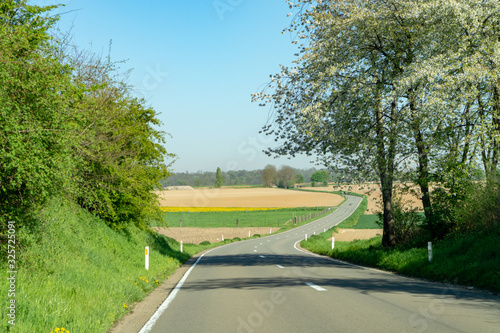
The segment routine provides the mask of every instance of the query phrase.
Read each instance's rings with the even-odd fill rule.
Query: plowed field
[[[326,190],[330,191],[334,190],[339,191],[347,191],[367,195],[368,207],[365,214],[376,214],[382,210],[382,193],[378,184],[363,184],[361,185],[352,185],[334,186],[330,185],[328,187],[307,187],[303,189],[309,189],[321,191],[321,190],[325,191]],[[402,185],[396,184],[395,186],[394,193],[399,196],[408,207],[414,207],[423,212],[422,202],[417,196],[420,192],[416,185],[411,188],[417,195],[408,193],[401,194],[398,190]]]
[[[159,191],[160,203],[161,207],[275,207],[279,208],[294,207],[331,207],[338,206],[343,200],[342,196],[326,193],[318,193],[269,188],[250,188],[246,189],[197,189],[190,191]]]

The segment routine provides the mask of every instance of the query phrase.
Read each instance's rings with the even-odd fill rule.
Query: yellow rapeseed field
[[[223,212],[246,211],[261,211],[268,210],[285,209],[289,207],[161,207],[161,210],[165,212]]]

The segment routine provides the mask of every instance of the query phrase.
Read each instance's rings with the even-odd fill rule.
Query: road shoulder
[[[175,287],[185,274],[192,266],[201,255],[210,250],[208,249],[196,254],[180,267],[166,280],[158,287],[146,296],[142,301],[138,302],[131,306],[132,310],[118,321],[107,333],[138,333],[150,318],[157,310],[174,289]]]

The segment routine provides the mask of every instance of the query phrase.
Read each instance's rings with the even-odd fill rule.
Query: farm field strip
[[[334,207],[339,205],[344,200],[342,196],[330,193],[297,191],[272,188],[247,188],[243,189],[223,188],[221,189],[198,189],[187,191],[178,191],[174,190],[166,191],[160,191],[154,192],[159,195],[159,203],[161,207],[184,207],[188,208],[195,207],[243,207],[247,208],[252,207],[260,208],[264,207],[275,208],[300,207],[314,207],[318,206],[327,207]]]
[[[300,222],[316,217],[322,216],[332,211],[332,208],[316,207],[318,208],[295,208],[271,210],[247,211],[221,211],[217,212],[213,211],[209,212],[165,212],[165,221],[169,227],[190,227],[207,228],[230,227],[279,227],[290,221],[294,221],[294,216]]]
[[[255,211],[278,210],[279,209],[292,209],[292,207],[161,207],[162,212],[184,212],[188,213],[201,212],[232,212],[236,211],[240,212]]]
[[[223,236],[226,241],[237,237],[241,239],[247,238],[249,235],[252,236],[259,235],[264,236],[270,233],[273,233],[281,229],[276,227],[259,227],[237,228],[195,228],[192,227],[188,228],[153,228],[156,232],[185,243],[199,244],[204,241],[209,241],[210,243],[214,243],[222,241]]]

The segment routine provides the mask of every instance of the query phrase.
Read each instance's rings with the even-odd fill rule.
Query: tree
[[[311,180],[320,183],[324,183],[322,184],[328,183],[331,177],[330,173],[326,170],[319,170],[321,171],[317,171],[311,175]]]
[[[403,1],[350,1],[318,2],[302,0],[302,7],[312,7],[300,13],[299,17],[289,30],[299,30],[298,37],[306,41],[300,48],[301,55],[293,68],[282,67],[282,72],[272,76],[272,95],[265,92],[254,95],[255,100],[272,101],[277,116],[273,124],[265,125],[263,131],[284,141],[282,145],[268,150],[268,154],[291,155],[302,152],[308,154],[315,153],[322,157],[326,166],[351,167],[362,169],[372,168],[377,170],[382,188],[384,225],[383,246],[395,246],[394,219],[392,209],[392,188],[399,155],[403,153],[407,145],[405,134],[401,130],[405,124],[403,120],[403,107],[400,102],[401,96],[396,85],[406,53],[399,48],[399,39],[409,32],[399,25],[400,16],[395,14],[394,8],[411,8],[415,1],[408,5]]]
[[[288,166],[283,166],[278,170],[277,175],[278,183],[278,187],[283,188],[293,188],[295,183],[296,175],[295,170],[292,168]]]
[[[216,177],[215,186],[216,188],[220,188],[222,186],[223,182],[223,180],[220,167],[218,167],[216,171]]]
[[[303,175],[301,174],[297,174],[296,177],[296,183],[299,184],[304,183],[305,179]]]
[[[262,174],[262,182],[265,187],[271,187],[276,183],[277,171],[275,166],[269,164],[263,169]]]

